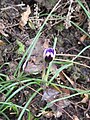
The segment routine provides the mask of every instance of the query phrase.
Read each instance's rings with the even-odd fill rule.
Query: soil
[[[28,48],[38,31],[40,27],[43,23],[47,16],[55,5],[57,1],[55,2],[50,2],[50,0],[39,0],[41,1],[35,0],[4,0],[0,1],[0,24],[4,24],[4,28],[3,30],[6,35],[6,36],[0,32],[0,41],[1,39],[0,46],[0,65],[2,65],[7,62],[9,62],[11,66],[6,65],[0,69],[0,72],[9,76],[9,80],[13,78],[14,71],[16,70],[16,67],[21,59],[23,55],[24,54],[18,54],[18,50],[19,46],[17,43],[17,40],[21,42],[25,47],[25,51]],[[51,17],[45,26],[42,31],[42,33],[36,46],[29,64],[33,66],[32,67],[32,71],[29,71],[28,72],[28,67],[25,71],[25,74],[30,73],[30,77],[36,76],[35,77],[41,76],[42,69],[41,67],[43,66],[42,53],[44,49],[45,41],[49,40],[49,42],[46,42],[46,46],[51,47],[53,46],[54,41],[53,37],[57,37],[56,52],[58,54],[62,54],[60,55],[56,55],[56,58],[64,60],[70,60],[74,58],[76,56],[69,56],[69,54],[72,55],[76,55],[83,49],[87,46],[90,45],[90,38],[86,35],[79,29],[71,23],[71,24],[65,20],[53,17]],[[81,63],[82,65],[78,64],[74,64],[74,65],[68,68],[63,71],[73,82],[74,80],[74,87],[65,77],[63,73],[59,81],[66,85],[72,87],[78,88],[84,90],[90,90],[90,48],[86,50],[80,55],[87,57],[88,57],[88,59],[86,58],[80,57],[75,60],[75,62]],[[48,117],[44,115],[40,115],[42,116],[38,117],[39,120],[73,120],[85,120],[89,120],[90,118],[90,101],[89,97],[88,100],[84,103],[79,103],[85,95],[81,96],[79,95],[73,97],[69,99],[70,103],[71,104],[63,109],[67,112],[66,113],[63,111],[61,116],[57,118],[54,116],[47,118]],[[74,11],[70,11],[70,14],[68,19],[74,22],[75,23],[89,34],[90,34],[90,23],[89,19],[83,10],[77,2],[73,2],[71,6]],[[24,105],[28,99],[28,97],[34,92],[30,88],[26,88],[26,89],[18,93],[12,100],[13,103],[24,106]],[[37,97],[33,99],[31,104],[27,107],[31,110],[34,117],[31,118],[31,120],[34,120],[37,115],[40,111],[41,107],[45,106],[46,102],[41,102],[42,96],[38,95],[37,96]],[[31,20],[35,27],[35,29],[34,29],[27,23],[22,29],[19,27],[19,23],[21,19],[21,14],[26,11],[27,4],[28,6],[29,4],[31,11],[31,15],[30,13],[29,17]],[[68,13],[70,5],[70,1],[66,0],[61,0],[60,4],[61,8],[60,6],[54,13],[58,16],[63,16],[67,18]],[[10,115],[11,111],[7,110],[5,112],[7,116],[8,116],[10,120],[17,120],[18,117],[14,115]],[[86,8],[90,11],[90,5],[88,0],[81,0]],[[31,74],[30,72],[35,71],[36,67],[38,72],[35,76],[35,74]],[[21,119],[26,120],[27,120],[27,114],[26,112],[23,118]],[[36,62],[38,65],[37,66],[33,65],[33,62]],[[33,89],[38,88],[36,87],[38,86],[34,85],[32,87]],[[5,119],[1,114],[1,120],[5,120]],[[72,93],[73,95],[73,91],[69,91],[71,95]],[[60,66],[55,65],[58,69]],[[38,13],[40,13],[39,18],[38,17]],[[34,58],[33,56],[40,56]],[[41,45],[44,48],[40,48]],[[22,3],[26,5],[21,5]],[[31,61],[33,61],[32,64],[31,63]],[[69,17],[74,16],[71,18]],[[1,26],[0,29],[1,31]],[[69,117],[71,116],[72,118]],[[76,116],[77,118],[74,117]]]

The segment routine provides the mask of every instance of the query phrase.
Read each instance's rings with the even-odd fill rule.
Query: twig
[[[90,70],[90,66],[83,64],[81,64],[81,63],[68,60],[62,59],[55,59],[55,61],[59,61],[68,62],[73,62],[71,63],[76,64],[89,68]]]
[[[14,5],[3,8],[1,8],[1,11],[4,11],[9,9],[13,9],[17,10],[13,7],[16,7],[25,6],[25,4],[17,4],[19,5]]]
[[[73,80],[71,80],[62,70],[62,73],[65,77],[71,84],[74,88],[75,86],[75,84]]]
[[[56,54],[56,56],[61,56],[72,57],[76,57],[78,55],[72,54]],[[90,61],[90,57],[84,56],[79,56],[79,58],[89,59]]]

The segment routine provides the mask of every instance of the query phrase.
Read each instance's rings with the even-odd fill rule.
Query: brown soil
[[[38,0],[4,0],[0,1],[0,23],[1,23],[5,26],[4,31],[4,33],[8,35],[7,38],[4,34],[0,34],[0,40],[4,42],[6,44],[0,44],[0,65],[1,65],[7,62],[12,63],[11,67],[5,66],[3,67],[5,68],[0,69],[0,73],[6,74],[10,77],[13,78],[13,74],[17,64],[18,64],[21,59],[23,55],[21,54],[17,54],[18,46],[16,41],[18,40],[24,44],[25,46],[25,51],[31,43],[32,39],[34,38],[43,22],[45,20],[46,16],[45,14],[49,14],[49,13],[55,4],[56,3],[52,0],[52,4],[51,5],[50,0],[46,0],[46,1],[42,0],[38,1]],[[42,60],[40,58],[41,56],[39,49],[39,46],[43,45],[44,42],[45,44],[45,40],[49,40],[49,44],[48,46],[52,47],[54,41],[53,39],[56,35],[58,42],[57,40],[56,50],[57,54],[64,54],[64,56],[56,56],[58,59],[69,60],[73,58],[75,56],[66,56],[69,54],[76,55],[83,49],[87,46],[90,45],[90,38],[72,24],[68,25],[68,23],[64,20],[58,19],[57,17],[56,21],[53,17],[47,22],[47,24],[43,29],[42,33],[39,39],[42,42],[38,43],[36,47],[35,47],[37,52],[33,51],[40,57],[35,58],[40,60],[37,61],[40,65],[38,66],[39,74],[36,75],[36,77],[41,74],[41,64],[43,64]],[[70,79],[74,81],[75,86],[73,87],[78,88],[84,90],[90,90],[90,58],[90,48],[89,48],[80,55],[85,56],[89,58],[89,59],[79,58],[76,59],[75,62],[79,62],[83,65],[75,64],[64,71],[64,72]],[[73,120],[69,117],[71,116],[74,120],[79,120],[74,118],[76,116],[81,120],[89,120],[90,118],[90,102],[89,97],[86,103],[82,103],[76,104],[82,100],[83,96],[79,95],[69,99],[70,101],[70,105],[63,109],[68,113],[66,113],[63,111],[62,115],[58,118],[53,117],[47,118],[47,117],[43,115],[38,118],[40,120]],[[69,17],[74,16],[69,20],[71,20],[81,27],[85,31],[90,34],[89,27],[90,27],[90,23],[88,18],[83,10],[79,5],[77,2],[73,2],[71,7],[76,11],[72,12],[71,12]],[[31,13],[29,16],[35,26],[35,29],[33,29],[27,24],[24,26],[22,30],[19,27],[19,23],[21,18],[21,14],[26,10],[27,5],[29,5],[31,9]],[[33,91],[27,88],[24,92],[24,90],[19,93],[14,97],[12,101],[16,104],[18,104],[24,106],[24,102],[28,100],[27,96],[33,93]],[[34,115],[39,114],[40,110],[41,107],[45,106],[45,102],[41,102],[41,97],[43,96],[37,95],[38,96],[34,99],[29,107]],[[68,10],[70,6],[70,3],[66,3],[69,1],[67,0],[61,0],[61,4],[60,2],[61,7],[54,12],[57,15],[62,16],[60,15],[67,17],[68,13]],[[35,3],[39,7],[37,11],[41,15],[43,15],[38,18],[39,22],[34,20],[33,19],[35,15],[36,10]],[[13,115],[11,115],[9,110],[5,111],[5,112],[11,120],[17,120],[17,116]],[[61,80],[64,84],[68,86],[72,86],[69,81],[66,80],[66,78],[62,79],[61,77]],[[83,3],[86,8],[90,10],[89,1],[85,0]],[[25,113],[23,120],[27,120],[27,113]],[[17,6],[22,3],[26,4],[25,5],[25,6]],[[4,120],[6,119],[1,116],[0,120]],[[37,88],[37,86],[32,86],[33,89]],[[26,90],[29,94],[24,94]],[[32,56],[32,61],[36,62],[33,58]],[[72,90],[69,94],[73,94]],[[35,106],[38,110],[35,111]],[[58,69],[61,66],[57,66]],[[86,65],[89,66],[89,67],[84,66]],[[43,50],[43,48],[41,49],[40,50]],[[20,98],[17,97],[20,96]],[[31,119],[34,120],[34,118]]]

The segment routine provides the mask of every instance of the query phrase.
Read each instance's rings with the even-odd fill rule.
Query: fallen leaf
[[[56,65],[54,64],[53,63],[50,69],[50,72],[54,75],[55,74],[57,69],[58,69]]]
[[[44,37],[42,38],[40,38],[35,47],[33,51],[30,59],[27,63],[28,64],[24,63],[23,66],[24,73],[25,72],[31,74],[35,74],[39,73],[43,70],[44,66],[44,65],[43,61],[44,63],[43,58],[43,52],[45,48],[44,43],[45,45],[46,40],[47,42],[48,40],[47,38],[45,41]],[[27,42],[27,46],[30,45],[33,39]],[[47,43],[49,45],[48,41]]]
[[[79,120],[79,118],[75,115],[73,115],[73,120]]]
[[[18,64],[16,61],[12,61],[10,62],[9,63],[10,73],[8,77],[9,77],[9,81],[11,78],[12,80],[14,76],[12,76],[15,71]]]
[[[89,120],[90,118],[90,116],[87,112],[86,114],[86,118]]]
[[[59,95],[59,91],[56,90],[51,88],[49,88],[45,90],[42,97],[42,100],[44,100],[48,101],[49,99],[49,103],[53,98],[52,99],[53,95],[55,97],[58,93]]]
[[[61,91],[69,95],[70,95],[70,90],[69,89],[61,88]]]
[[[87,37],[87,35],[82,35],[84,36],[80,37],[80,41],[83,42],[84,42],[84,41]]]
[[[29,16],[31,13],[30,6],[28,4],[27,7],[26,11],[21,14],[21,19],[19,23],[19,28],[22,29],[24,29],[22,28],[26,25],[29,18]]]
[[[65,77],[61,71],[59,74],[60,79],[65,83],[66,83]]]
[[[43,45],[43,46],[45,49],[50,47],[49,46],[50,39],[45,39],[45,41]]]
[[[46,117],[46,118],[50,118],[53,117],[53,112],[51,111],[45,111],[41,113],[43,114],[42,115]]]
[[[6,101],[5,100],[6,98],[4,94],[2,93],[0,93],[0,102]]]
[[[1,39],[0,42],[0,46],[1,46],[5,45],[5,41],[4,43]]]
[[[44,67],[40,64],[35,64],[31,61],[29,62],[28,62],[25,68],[24,72],[31,74],[37,74],[41,72],[42,71],[42,67]]]
[[[47,102],[47,104],[53,101],[54,100],[59,99],[57,98],[62,98],[68,95],[69,94],[64,93],[60,94],[60,92],[53,88],[49,88],[45,90],[44,90],[43,94],[42,99],[43,100]],[[48,108],[51,108],[53,112],[53,115],[57,118],[61,116],[63,112],[62,109],[68,106],[70,103],[68,100],[60,100],[56,102],[51,104],[51,105],[48,106]]]
[[[88,94],[84,94],[85,97],[79,102],[82,103],[88,103],[86,102],[90,99],[89,98]]]
[[[5,26],[1,21],[0,23],[0,34],[1,34],[6,37],[9,37],[7,36],[9,35],[4,32]]]
[[[25,47],[23,43],[18,40],[16,40],[18,47],[19,45],[18,51],[17,49],[18,54],[23,54],[25,51]]]

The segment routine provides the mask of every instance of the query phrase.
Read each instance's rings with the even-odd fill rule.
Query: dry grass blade
[[[56,54],[56,56],[61,56],[72,57],[76,57],[78,55],[72,54]],[[90,61],[90,57],[85,56],[81,56],[80,54],[79,58],[89,59]]]
[[[68,78],[67,79],[71,84],[74,88],[75,86],[75,84],[73,80],[71,80],[62,70],[62,74],[66,77],[64,78]]]
[[[90,69],[90,66],[86,65],[87,64],[82,64],[78,62],[74,62],[73,60],[73,64],[75,64],[83,66]],[[54,59],[57,61],[68,62],[72,62],[70,60],[60,59]]]

